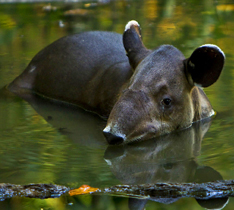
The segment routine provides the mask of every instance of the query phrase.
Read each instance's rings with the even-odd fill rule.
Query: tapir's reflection
[[[179,132],[175,132],[168,135],[162,136],[159,138],[133,144],[118,146],[109,146],[106,151],[104,157],[111,169],[113,173],[122,183],[127,184],[163,183],[167,182],[172,183],[178,183],[195,182],[200,183],[218,180],[223,180],[222,176],[216,171],[210,167],[206,166],[198,166],[196,158],[200,153],[202,140],[209,128],[211,123],[210,118],[193,124],[193,126]],[[196,201],[203,207],[209,209],[222,209],[226,204],[229,198],[221,198],[223,199],[200,200]],[[129,202],[129,208],[136,210],[136,209],[143,210],[147,200],[138,200],[130,197]],[[178,198],[159,198],[151,197],[150,200],[167,204],[172,203],[178,200]]]
[[[194,123],[192,127],[181,131],[162,136],[160,138],[118,146],[109,146],[105,152],[104,158],[115,176],[124,184],[140,184],[166,182],[175,183],[196,182],[200,183],[210,181],[221,180],[222,176],[216,171],[210,167],[206,166],[198,166],[196,158],[200,153],[202,140],[209,128],[211,123],[210,119],[207,119]],[[24,94],[20,96],[30,103],[35,110],[51,124],[76,143],[97,147],[107,144],[102,132],[105,122],[98,117],[75,107],[71,106],[58,105],[58,103],[32,94]],[[224,207],[228,201],[228,198],[204,200],[196,200],[203,207],[209,209],[220,209]],[[140,200],[133,198],[129,198],[129,209],[140,210],[144,209],[147,200]],[[167,204],[175,202],[178,198],[157,198],[151,197],[150,200]]]
[[[105,126],[106,122],[96,115],[86,111],[76,106],[67,103],[63,103],[58,101],[49,99],[27,92],[22,92],[19,96],[28,102],[34,109],[41,116],[61,133],[67,136],[75,143],[89,146],[98,147],[102,147],[107,145],[107,142],[102,132],[102,131]]]
[[[194,177],[197,169],[196,157],[199,155],[201,147],[201,142],[203,137],[209,128],[210,124],[210,121],[203,121],[196,123],[191,127],[182,131],[163,136],[159,138],[121,146],[109,146],[105,153],[105,161],[109,164],[112,171],[118,179],[127,184],[141,184],[146,183],[169,182],[189,182],[194,181]]]

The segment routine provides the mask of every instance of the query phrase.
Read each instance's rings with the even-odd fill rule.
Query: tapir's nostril
[[[123,143],[124,139],[123,137],[115,135],[111,133],[104,130],[103,133],[106,138],[108,142],[108,143],[113,145],[114,144],[119,144]]]

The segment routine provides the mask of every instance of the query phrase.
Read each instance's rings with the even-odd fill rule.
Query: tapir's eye
[[[171,99],[169,98],[165,98],[162,100],[162,104],[166,106],[170,106],[171,104]]]

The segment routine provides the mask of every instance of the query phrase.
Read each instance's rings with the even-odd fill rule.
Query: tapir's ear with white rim
[[[203,87],[207,87],[211,85],[215,82],[216,82],[220,75],[224,65],[225,57],[224,53],[222,51],[218,46],[210,44],[206,44],[196,49],[189,58],[185,60],[185,62],[186,74],[191,85],[195,85]]]
[[[123,44],[125,48],[130,63],[134,70],[136,67],[140,62],[142,60],[149,54],[150,50],[146,49],[142,41],[140,26],[137,21],[133,20],[131,21],[129,21],[125,27],[125,30],[123,34]]]

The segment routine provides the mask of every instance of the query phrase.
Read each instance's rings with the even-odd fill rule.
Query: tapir
[[[183,54],[176,48],[170,45],[162,45],[153,50],[146,49],[142,41],[140,26],[137,21],[132,20],[127,23],[123,35],[111,32],[92,31],[63,37],[41,50],[32,60],[21,75],[16,78],[8,87],[10,91],[19,94],[26,89],[34,93],[50,98],[78,105],[86,110],[94,112],[108,120],[103,132],[109,144],[116,144],[148,139],[190,127],[193,122],[215,115],[213,109],[202,88],[212,85],[219,77],[224,66],[225,56],[221,49],[217,45],[207,44],[203,45],[194,50],[189,58],[185,58]]]

